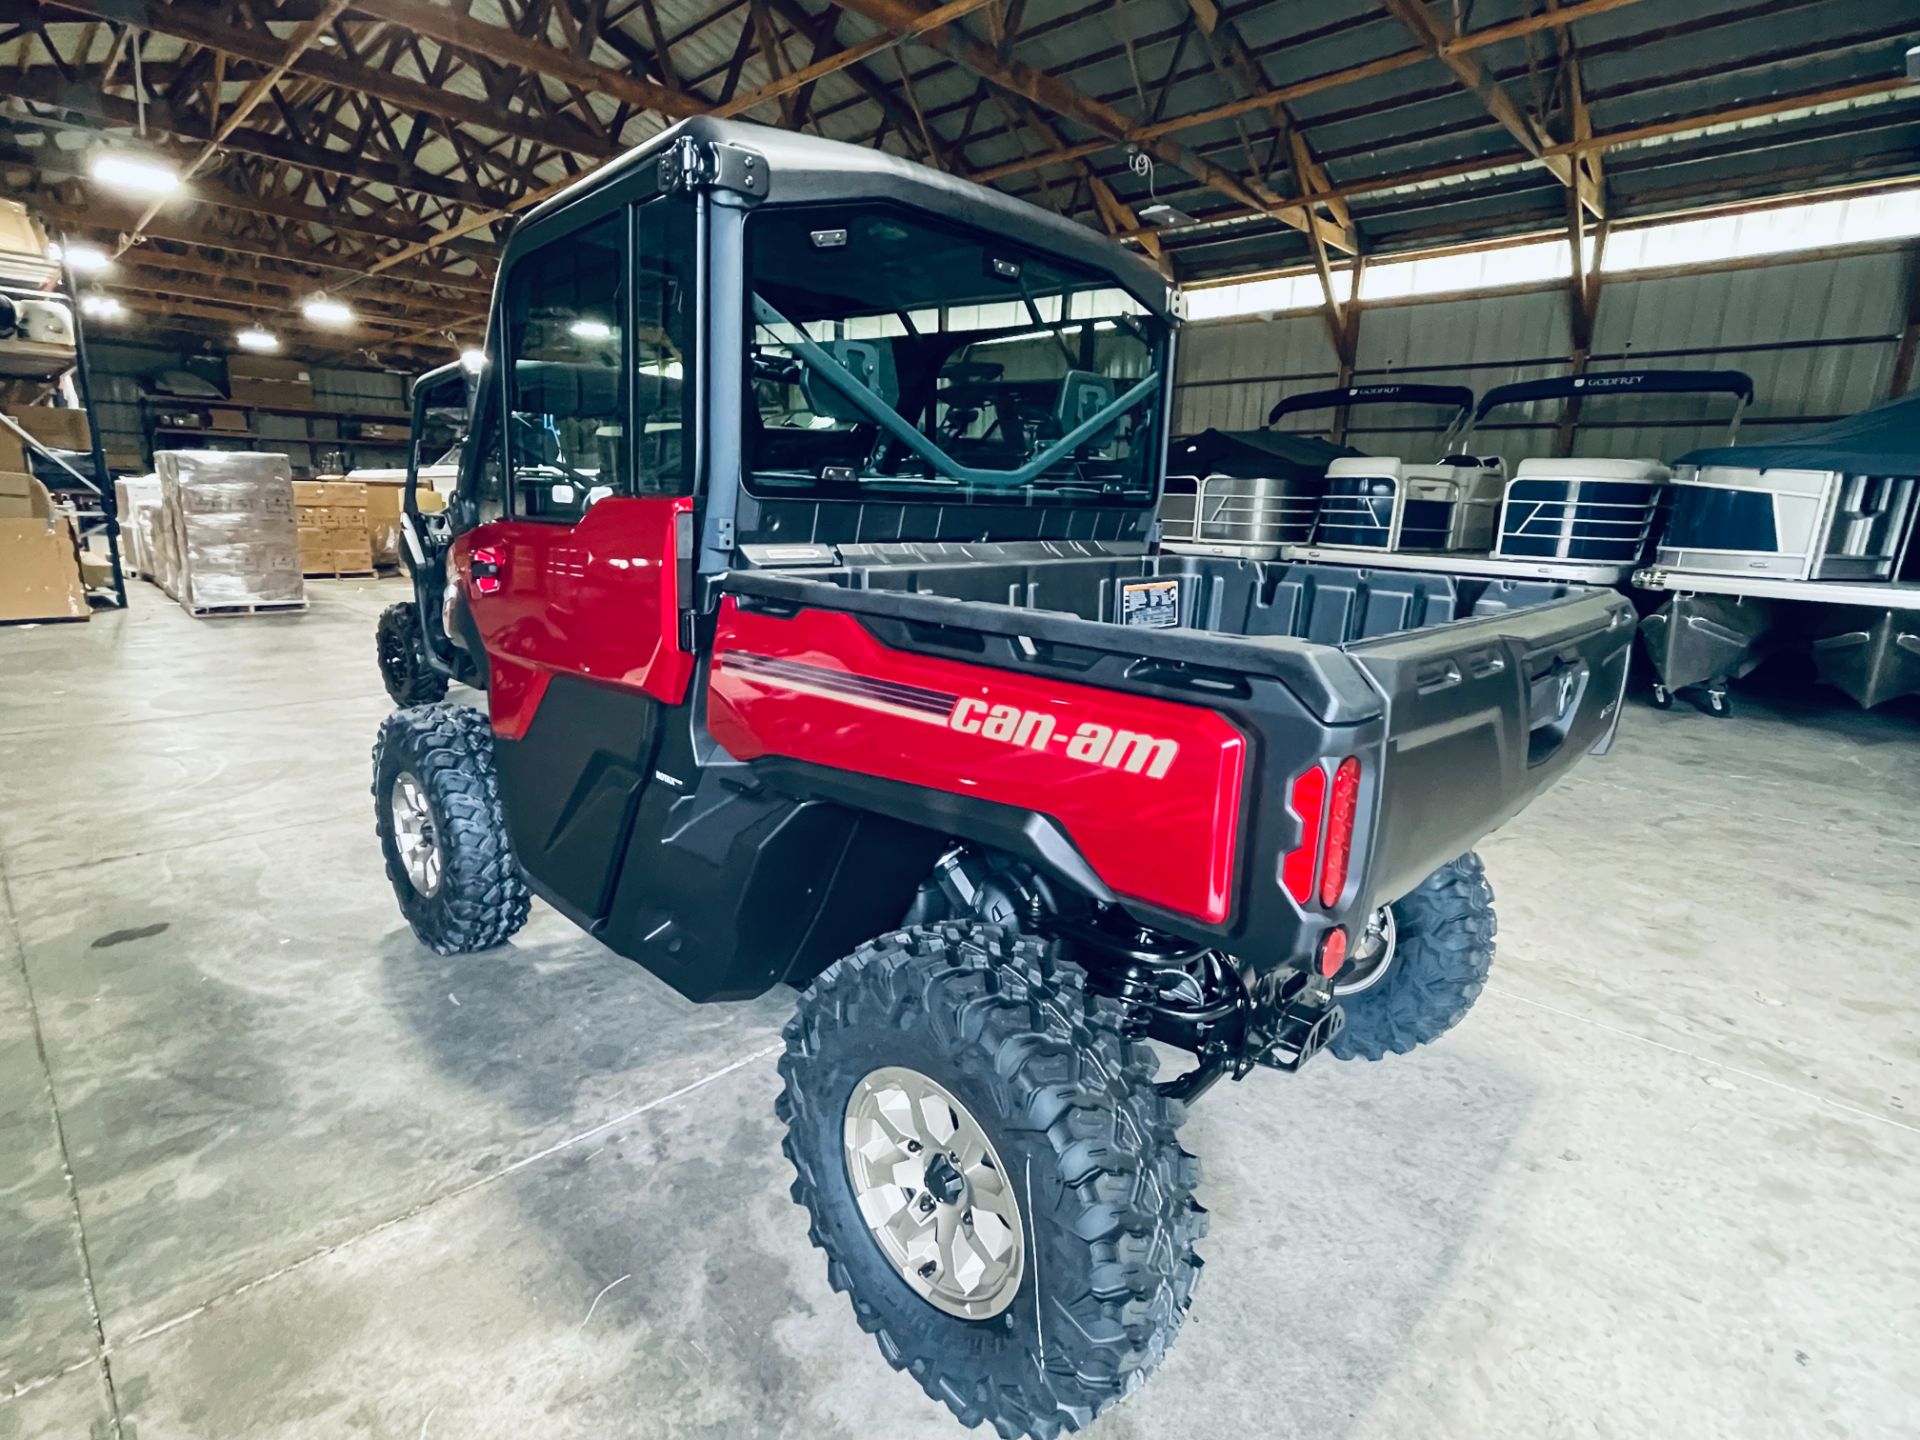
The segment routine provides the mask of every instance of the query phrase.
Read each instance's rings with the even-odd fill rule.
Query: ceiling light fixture
[[[112,267],[111,257],[102,249],[88,244],[74,244],[63,246],[56,246],[54,258],[61,260],[76,274],[91,275],[103,273]]]
[[[95,153],[89,165],[89,174],[102,185],[127,195],[148,198],[160,198],[171,194],[182,185],[177,169],[164,158],[125,151],[102,150]]]
[[[81,297],[80,302],[82,313],[88,317],[105,320],[113,320],[121,318],[127,313],[121,301],[115,297],[102,294],[88,294]]]
[[[249,327],[238,332],[235,336],[236,341],[243,349],[256,352],[270,352],[280,349],[280,343],[275,335],[264,329],[257,327]]]
[[[484,349],[466,348],[460,352],[459,360],[462,366],[471,373],[478,374],[484,371],[488,358]]]
[[[330,328],[342,328],[353,323],[353,314],[350,308],[343,302],[323,296],[314,296],[305,301],[302,307],[302,315],[310,323]]]
[[[610,339],[613,333],[612,328],[607,322],[590,318],[580,318],[569,324],[569,333],[578,338],[597,341]]]

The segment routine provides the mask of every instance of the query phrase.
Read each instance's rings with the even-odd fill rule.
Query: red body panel
[[[739,609],[731,596],[722,602],[710,680],[709,729],[737,759],[776,755],[1045,813],[1058,821],[1094,871],[1115,893],[1217,925],[1227,919],[1248,742],[1238,729],[1212,710],[888,649],[850,615],[807,609],[788,619]]]
[[[507,738],[520,738],[538,707],[549,678],[555,671],[642,690],[671,705],[686,698],[695,658],[679,646],[676,517],[691,510],[689,498],[608,498],[597,502],[575,526],[517,519],[488,522],[458,537],[451,561],[489,657],[489,707],[495,731]],[[476,549],[494,552],[499,584],[483,594],[475,585],[471,561]]]

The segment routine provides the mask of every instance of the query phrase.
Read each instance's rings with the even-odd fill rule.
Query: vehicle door
[[[493,327],[493,358],[472,459],[472,525],[454,546],[455,574],[487,663],[487,685],[500,777],[520,861],[543,894],[588,923],[604,915],[619,852],[651,767],[664,707],[685,703],[694,663],[684,609],[690,602],[693,520],[692,398],[695,381],[697,252],[694,198],[672,194],[604,209],[599,216],[546,229],[533,246],[509,253]]]

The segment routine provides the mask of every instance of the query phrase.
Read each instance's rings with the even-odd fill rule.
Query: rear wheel
[[[444,699],[449,685],[448,677],[432,666],[428,658],[423,627],[417,603],[403,602],[389,606],[379,617],[376,630],[377,659],[385,688],[394,702],[402,706],[429,704]]]
[[[1389,1053],[1406,1053],[1439,1037],[1462,1020],[1482,991],[1494,957],[1496,923],[1492,892],[1477,854],[1470,853],[1434,871],[1412,893],[1375,913],[1353,946],[1346,964],[1335,978],[1334,989],[1345,1015],[1345,1025],[1328,1047],[1337,1058],[1379,1060]]]
[[[852,1299],[856,1317],[895,1368],[905,1370],[967,1425],[991,1424],[1001,1435],[1050,1437],[1080,1427],[1142,1382],[1160,1362],[1184,1315],[1200,1265],[1192,1247],[1204,1230],[1204,1211],[1191,1199],[1198,1163],[1175,1139],[1183,1108],[1154,1091],[1152,1052],[1123,1034],[1116,1003],[1087,995],[1083,972],[1042,945],[992,926],[951,922],[886,935],[830,967],[803,994],[787,1032],[779,1113],[789,1128],[784,1147],[797,1172],[791,1194],[810,1213],[810,1239],[827,1254],[829,1282]]]
[[[402,911],[420,940],[443,955],[476,951],[502,944],[523,926],[530,911],[530,895],[508,841],[493,765],[491,728],[483,711],[445,703],[396,711],[383,722],[373,753],[376,823],[389,877]]]

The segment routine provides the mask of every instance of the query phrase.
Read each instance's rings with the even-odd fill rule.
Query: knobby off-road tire
[[[1199,1164],[1175,1139],[1184,1108],[1154,1091],[1152,1052],[1123,1034],[1116,1002],[1087,994],[1084,973],[1040,943],[988,925],[947,922],[885,935],[831,966],[809,986],[787,1028],[778,1113],[789,1129],[783,1147],[797,1172],[791,1196],[810,1213],[810,1239],[827,1255],[830,1284],[850,1297],[858,1321],[894,1368],[907,1371],[969,1427],[990,1423],[1002,1436],[1050,1437],[1081,1426],[1144,1382],[1163,1357],[1184,1316],[1201,1263],[1193,1248],[1205,1230],[1205,1211],[1191,1199]],[[886,1254],[858,1208],[844,1143],[850,1097],[868,1076],[887,1067],[908,1067],[944,1087],[984,1131],[1017,1200],[1025,1263],[1016,1290],[991,1319],[960,1319],[917,1294]]]
[[[1471,852],[1431,873],[1413,892],[1391,905],[1397,938],[1387,972],[1370,988],[1340,998],[1347,1020],[1329,1048],[1340,1059],[1380,1060],[1390,1053],[1405,1054],[1440,1037],[1464,1017],[1482,991],[1494,958],[1496,925],[1493,894],[1479,857]]]
[[[429,705],[444,699],[449,685],[448,676],[432,667],[427,657],[423,627],[417,604],[409,601],[388,606],[380,615],[376,629],[377,660],[385,688],[397,706]]]
[[[396,711],[383,722],[373,752],[373,790],[377,827],[388,874],[405,917],[421,941],[442,955],[479,951],[504,943],[526,923],[530,907],[530,894],[508,840],[493,763],[492,734],[486,713],[468,706],[442,703]],[[437,851],[437,864],[421,879],[418,846],[410,842],[421,834]]]

